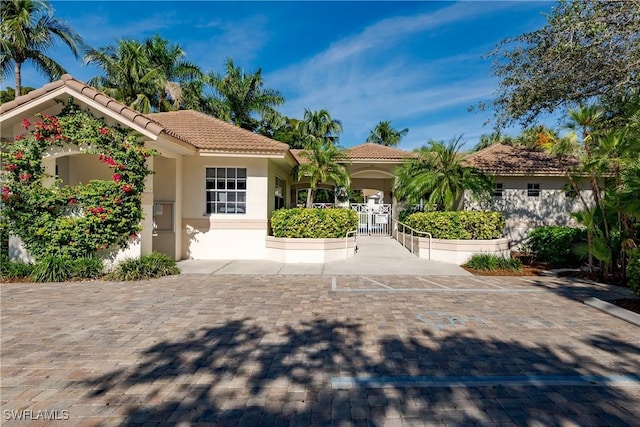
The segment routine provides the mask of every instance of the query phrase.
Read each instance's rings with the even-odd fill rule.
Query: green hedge
[[[294,208],[292,209],[281,209],[274,212],[271,218],[271,225],[274,237],[295,238],[340,238],[344,237],[348,231],[356,230],[358,223],[358,214],[353,210],[341,208],[319,209]]]
[[[640,296],[640,249],[637,249],[629,253],[629,258],[627,268],[627,276],[628,284],[631,289],[635,295]]]
[[[586,230],[564,226],[544,226],[535,229],[530,232],[528,236],[528,240],[524,248],[526,252],[530,252],[533,257],[536,261],[547,263],[553,266],[561,266],[566,267],[580,264],[584,257],[579,248],[587,243]]]
[[[412,214],[407,218],[405,223],[409,226],[417,230],[431,233],[433,238],[440,239],[490,240],[503,237],[505,222],[504,216],[498,212],[460,211],[450,211],[446,212],[420,212]]]

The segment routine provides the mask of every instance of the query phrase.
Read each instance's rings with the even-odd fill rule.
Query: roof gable
[[[345,152],[346,157],[352,161],[367,160],[399,161],[400,162],[410,158],[415,158],[417,154],[393,147],[372,143],[365,143],[347,149]]]
[[[59,80],[48,84],[6,103],[0,105],[0,122],[19,114],[22,119],[25,110],[34,113],[39,112],[52,105],[63,96],[70,96],[82,102],[90,104],[125,125],[154,139],[164,134],[198,149],[210,152],[256,154],[272,154],[285,155],[288,150],[288,145],[254,133],[199,112],[186,110],[164,113],[155,113],[143,114],[130,108],[92,87],[75,79],[69,75],[65,75]]]

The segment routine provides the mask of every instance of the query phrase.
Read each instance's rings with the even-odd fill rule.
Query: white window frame
[[[278,209],[286,207],[286,184],[287,184],[286,180],[277,175],[275,176],[274,191],[274,209]],[[281,181],[282,184],[281,189],[281,195],[278,194],[278,181]],[[282,206],[278,208],[278,203],[275,202],[278,198],[282,199]]]
[[[247,189],[248,185],[247,167],[241,167],[211,166],[205,168],[205,178],[204,200],[205,204],[204,215],[245,215],[247,210]],[[213,174],[209,173],[213,170]]]
[[[540,184],[538,183],[527,183],[527,196],[530,197],[540,197]]]

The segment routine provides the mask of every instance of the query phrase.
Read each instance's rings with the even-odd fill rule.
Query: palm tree
[[[499,131],[497,131],[490,134],[485,134],[481,135],[478,144],[471,150],[476,152],[491,146],[499,143],[512,144],[513,142],[512,138],[508,136],[504,135]]]
[[[53,10],[48,2],[40,0],[12,0],[8,1],[2,1],[0,31],[0,68],[3,76],[9,74],[13,68],[15,83],[15,97],[22,95],[22,79],[21,72],[23,64],[28,61],[32,62],[34,66],[51,80],[57,79],[66,71],[61,65],[44,53],[54,46],[56,38],[62,41],[72,52],[77,59],[79,50],[83,45],[82,38],[65,23],[53,16]]]
[[[366,141],[366,142],[379,144],[387,146],[394,146],[398,145],[401,139],[409,132],[408,128],[398,131],[391,126],[391,121],[380,121],[370,133]]]
[[[186,54],[178,44],[169,45],[169,42],[157,35],[145,41],[145,47],[151,67],[159,69],[159,78],[164,90],[161,90],[155,98],[156,103],[156,108],[160,111],[178,110],[183,100],[183,94],[182,85],[191,81],[201,79],[203,74],[198,66],[190,62],[181,60]]]
[[[490,194],[492,190],[492,181],[488,176],[471,167],[464,166],[464,156],[459,153],[462,143],[461,138],[457,137],[448,143],[433,140],[418,150],[419,155],[417,159],[409,159],[397,170],[396,177],[395,191],[398,198],[414,204],[426,199],[431,209],[448,211],[455,210],[465,191],[469,190],[476,194]]]
[[[181,60],[185,52],[177,45],[171,45],[165,40],[156,35],[143,43],[136,40],[119,40],[116,45],[88,51],[84,59],[87,64],[94,63],[103,71],[104,75],[92,78],[89,83],[99,88],[112,97],[141,112],[145,113],[154,110],[160,111],[175,110],[179,108],[183,100],[182,84],[187,84],[193,79],[200,78],[202,74],[198,67],[191,63]]]
[[[239,67],[235,66],[233,61],[230,57],[225,64],[225,76],[214,72],[209,74],[208,80],[215,93],[207,100],[206,105],[207,112],[221,119],[246,129],[254,131],[259,127],[259,122],[252,115],[259,114],[265,117],[269,114],[276,114],[274,107],[284,104],[284,99],[278,91],[264,88],[264,84],[260,69],[251,74],[247,74]]]
[[[343,163],[348,160],[342,149],[337,144],[342,128],[340,121],[332,119],[328,111],[323,109],[318,111],[305,110],[303,121],[297,123],[295,128],[298,139],[304,143],[305,151],[300,155],[308,161],[302,163],[297,169],[297,179],[304,177],[309,179],[310,189],[307,194],[306,208],[312,208],[318,184],[332,181],[338,186],[348,187],[350,183],[350,177]]]

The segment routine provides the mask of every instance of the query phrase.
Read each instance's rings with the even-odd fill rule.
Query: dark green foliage
[[[96,279],[102,277],[104,273],[103,272],[104,267],[103,262],[100,258],[93,256],[88,256],[75,259],[72,264],[72,272],[74,278],[83,279]]]
[[[529,239],[525,246],[525,252],[530,252],[534,260],[541,262],[548,263],[553,266],[567,266],[579,264],[584,258],[584,253],[579,248],[586,243],[586,230],[563,226],[543,226],[535,229],[529,233]]]
[[[629,253],[629,258],[627,266],[627,276],[628,284],[631,289],[635,295],[640,296],[640,249],[637,249]]]
[[[44,257],[36,264],[34,266],[30,276],[31,280],[35,282],[62,282],[70,280],[73,276],[73,261],[67,257],[56,255],[50,255]]]
[[[508,259],[494,255],[486,254],[474,254],[464,266],[472,269],[486,271],[495,271],[500,269],[504,269],[512,271],[519,271],[522,267],[522,263],[518,260],[512,259]]]
[[[173,259],[164,254],[154,252],[152,254],[138,258],[125,260],[119,263],[113,271],[107,277],[112,280],[117,280],[132,281],[150,279],[170,275],[175,275],[181,273]]]
[[[26,279],[30,276],[33,269],[33,264],[23,263],[22,262],[10,261],[5,257],[0,257],[0,281],[5,280],[22,279]]]
[[[340,238],[344,237],[348,231],[356,230],[358,223],[358,215],[354,210],[338,208],[320,209],[292,208],[294,209],[281,209],[274,212],[271,218],[271,224],[274,237],[299,238]]]
[[[504,217],[501,213],[497,212],[461,211],[453,211],[451,212],[420,212],[412,214],[407,218],[405,222],[408,226],[420,231],[431,233],[433,238],[440,239],[460,239],[485,240],[501,238],[504,232],[505,221]]]

